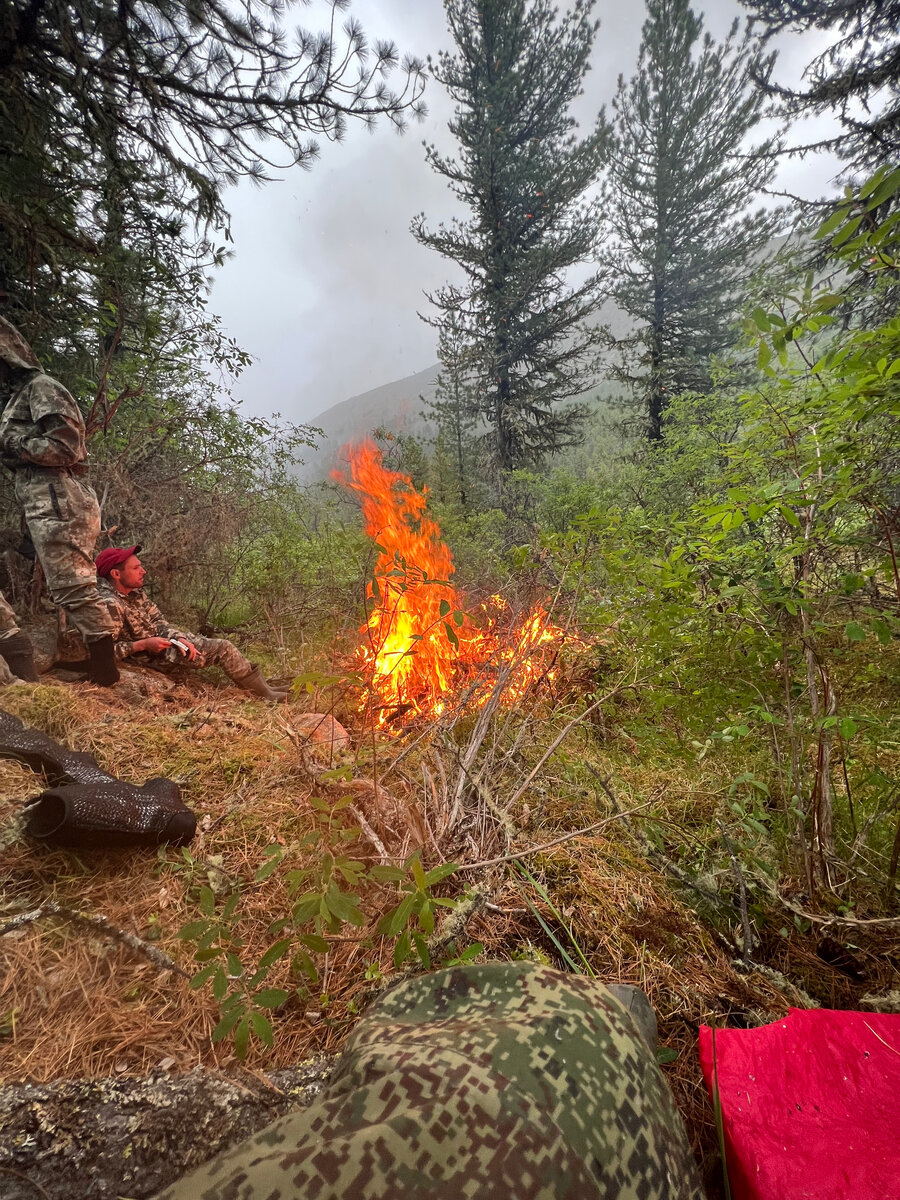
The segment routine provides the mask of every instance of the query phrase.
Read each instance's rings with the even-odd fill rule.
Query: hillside
[[[320,441],[318,451],[308,456],[307,461],[298,468],[298,476],[304,482],[314,482],[324,478],[336,463],[343,445],[366,437],[377,427],[382,426],[395,433],[404,433],[418,438],[432,435],[433,427],[423,414],[424,403],[433,399],[440,365],[435,363],[416,374],[379,386],[331,407],[311,420],[310,424],[323,430],[324,436]],[[611,301],[597,310],[596,324],[606,326],[615,338],[626,336],[632,326],[631,319]],[[600,378],[597,387],[588,392],[588,399],[600,399],[610,392],[608,379]]]

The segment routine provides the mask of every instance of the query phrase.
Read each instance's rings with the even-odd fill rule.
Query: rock
[[[311,744],[325,746],[335,751],[350,749],[350,735],[343,726],[330,715],[317,713],[298,714],[292,718],[294,727],[298,734],[308,739]]]

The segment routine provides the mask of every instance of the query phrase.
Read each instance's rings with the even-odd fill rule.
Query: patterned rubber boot
[[[120,677],[116,662],[112,636],[105,637],[88,643],[89,660],[88,681],[102,687],[110,687],[117,683]]]

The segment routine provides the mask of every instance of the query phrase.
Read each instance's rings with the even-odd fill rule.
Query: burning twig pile
[[[468,700],[477,706],[485,703],[493,685],[490,676],[505,668],[508,676],[503,691],[507,704],[523,696],[540,677],[554,679],[554,666],[540,651],[552,645],[555,654],[563,643],[579,643],[580,639],[553,623],[545,605],[538,605],[523,616],[513,616],[505,599],[496,595],[472,607],[450,581],[456,567],[437,523],[426,514],[427,488],[419,493],[408,476],[385,467],[379,449],[369,441],[348,449],[349,473],[334,472],[334,477],[360,497],[367,535],[374,539],[378,556],[366,595],[372,607],[358,654],[364,674],[377,698],[376,724],[383,726],[392,720],[418,715],[439,716],[446,708],[450,692],[464,683],[474,684]]]

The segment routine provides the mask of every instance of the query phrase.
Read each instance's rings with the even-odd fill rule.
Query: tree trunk
[[[5,1200],[74,1200],[111,1200],[115,1198],[145,1200],[186,1173],[289,1112],[308,1105],[326,1084],[336,1059],[322,1058],[265,1076],[246,1073],[231,1079],[200,1067],[181,1077],[157,1071],[146,1077],[67,1081],[38,1085],[13,1085],[0,1088],[0,1196]]]

